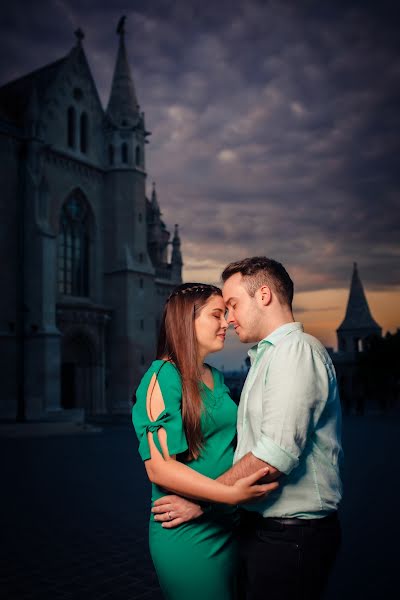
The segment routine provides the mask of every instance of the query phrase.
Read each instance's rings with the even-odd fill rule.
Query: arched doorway
[[[90,337],[83,331],[64,336],[62,344],[61,379],[61,404],[64,409],[84,408],[86,413],[92,413],[94,408],[95,376],[96,354],[96,349],[94,344]]]

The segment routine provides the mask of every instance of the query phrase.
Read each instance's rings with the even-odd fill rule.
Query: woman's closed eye
[[[214,312],[213,311],[212,316],[218,319],[221,319],[223,315],[223,312],[220,310]]]

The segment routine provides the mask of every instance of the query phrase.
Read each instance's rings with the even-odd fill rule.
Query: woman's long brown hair
[[[157,351],[157,359],[166,359],[174,363],[180,373],[182,382],[182,415],[184,428],[188,445],[188,460],[197,459],[203,446],[203,439],[200,422],[203,405],[200,392],[201,375],[198,365],[198,347],[194,324],[195,319],[211,296],[217,295],[222,296],[222,292],[218,287],[206,284],[196,283],[186,283],[176,288],[166,302],[160,328]]]

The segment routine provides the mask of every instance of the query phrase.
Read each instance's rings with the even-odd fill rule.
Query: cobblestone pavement
[[[103,430],[77,434],[0,439],[2,499],[0,561],[0,596],[6,600],[162,600],[148,552],[147,529],[150,491],[143,466],[138,458],[134,434],[128,424],[102,424]],[[349,418],[345,419],[344,434],[346,457],[345,480],[346,492],[342,512],[344,536],[343,548],[332,577],[326,600],[388,599],[396,597],[398,553],[391,549],[390,540],[398,541],[400,528],[392,516],[397,510],[400,486],[393,470],[397,460],[396,453],[400,431],[400,420],[381,417]]]
[[[1,544],[1,580],[6,600],[65,600],[69,599],[160,600],[161,596],[148,553],[146,528],[150,492],[143,466],[137,456],[134,435],[130,426],[104,426],[102,432],[48,437],[0,440],[3,476],[7,482],[6,504],[2,512],[2,531],[5,542]]]

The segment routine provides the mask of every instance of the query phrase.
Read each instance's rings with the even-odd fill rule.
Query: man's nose
[[[233,311],[228,311],[228,312],[225,318],[228,325],[229,327],[229,325],[234,323],[234,318],[232,312]]]

